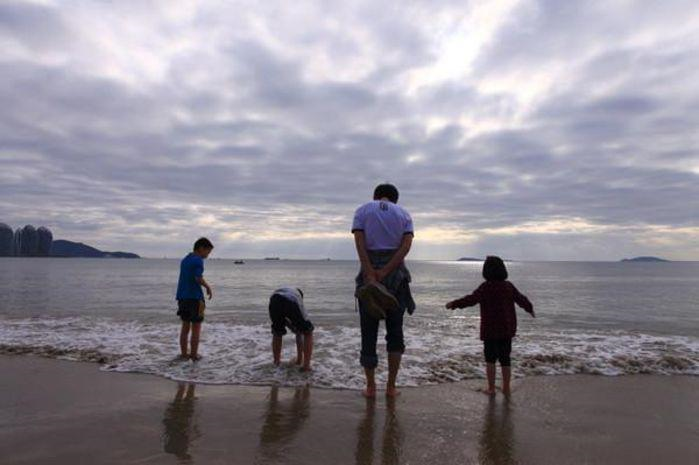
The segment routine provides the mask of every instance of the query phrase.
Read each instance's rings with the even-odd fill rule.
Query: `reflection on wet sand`
[[[300,387],[295,389],[293,397],[289,402],[279,401],[279,388],[275,385],[271,389],[263,426],[260,433],[259,456],[257,463],[284,463],[284,453],[290,453],[289,446],[310,415],[310,386]]]
[[[383,429],[381,456],[381,465],[398,465],[401,461],[403,440],[403,436],[396,407],[396,400],[388,398],[386,401],[386,408]],[[360,422],[357,432],[357,446],[355,452],[355,463],[358,465],[369,465],[373,464],[374,454],[374,441],[376,406],[376,400],[367,399],[365,413]]]
[[[191,461],[191,457],[189,453],[189,448],[192,442],[198,438],[200,434],[197,424],[193,421],[195,409],[195,384],[179,383],[175,397],[165,410],[163,418],[163,447],[165,452],[174,455],[182,462],[187,463]]]
[[[507,399],[503,399],[502,402],[497,402],[495,398],[491,398],[485,410],[483,428],[479,443],[480,447],[479,452],[479,464],[510,465],[517,463],[515,458],[514,437],[514,431],[511,418],[511,402]]]

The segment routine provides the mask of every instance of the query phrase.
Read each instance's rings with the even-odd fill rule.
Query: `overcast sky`
[[[0,1],[0,220],[15,227],[28,223],[50,226],[55,237],[82,241],[107,250],[129,250],[148,256],[181,256],[201,234],[213,239],[218,257],[352,257],[351,219],[356,206],[370,199],[375,184],[390,180],[401,190],[400,203],[412,213],[417,231],[412,258],[437,259],[496,254],[518,259],[590,260],[649,254],[678,259],[699,259],[699,3],[695,1],[399,1],[249,1]]]

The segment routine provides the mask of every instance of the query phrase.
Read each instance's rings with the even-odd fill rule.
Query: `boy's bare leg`
[[[510,381],[511,381],[511,366],[501,366],[502,376],[502,390],[503,394],[508,395],[511,393]]]
[[[277,335],[273,335],[272,346],[273,357],[273,361],[275,365],[279,366],[281,361],[282,339],[282,337]]]
[[[375,369],[371,368],[365,368],[366,385],[366,389],[364,390],[363,395],[368,398],[374,398],[376,395],[375,372]]]
[[[496,367],[495,363],[486,363],[486,370],[487,380],[488,386],[485,393],[490,395],[494,395],[496,391],[495,389],[495,385]]]
[[[191,348],[190,354],[190,358],[195,361],[199,359],[198,350],[201,328],[201,323],[192,323],[192,329],[190,342]]]
[[[304,347],[303,334],[299,333],[295,335],[295,336],[297,352],[297,356],[295,362],[295,364],[299,365],[299,366],[303,364],[304,360]]]
[[[396,380],[398,372],[400,368],[402,353],[400,352],[388,352],[388,378],[387,382],[386,395],[389,397],[394,397],[400,394],[396,387]]]
[[[190,322],[182,321],[181,327],[180,338],[180,346],[181,352],[180,356],[183,358],[188,358],[188,338],[191,324]]]
[[[311,361],[313,349],[313,334],[314,333],[310,332],[303,335],[303,350],[304,354],[303,357],[303,366],[302,371],[311,371]]]

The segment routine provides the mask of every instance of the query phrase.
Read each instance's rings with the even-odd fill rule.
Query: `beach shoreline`
[[[394,403],[380,396],[376,401],[365,401],[357,391],[308,388],[186,384],[149,375],[105,372],[92,363],[63,361],[21,355],[0,357],[2,396],[0,403],[0,454],[5,464],[82,463],[261,463],[358,463],[455,463],[554,464],[629,463],[694,463],[699,454],[699,377],[638,375],[618,377],[572,375],[524,378],[517,380],[511,402],[499,395],[493,400],[477,391],[483,381],[476,380],[405,389]]]

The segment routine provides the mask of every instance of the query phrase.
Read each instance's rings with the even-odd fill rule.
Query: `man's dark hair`
[[[397,188],[393,185],[388,183],[377,185],[374,191],[374,200],[379,200],[383,198],[386,198],[393,203],[397,203],[399,196],[399,192]]]
[[[214,247],[210,240],[204,237],[200,237],[194,244],[193,249],[195,251],[200,248],[211,249],[215,248]]]
[[[483,272],[482,270],[483,278],[487,281],[505,281],[508,277],[508,273],[505,265],[503,261],[500,257],[494,256],[488,256],[485,261],[483,265]]]

